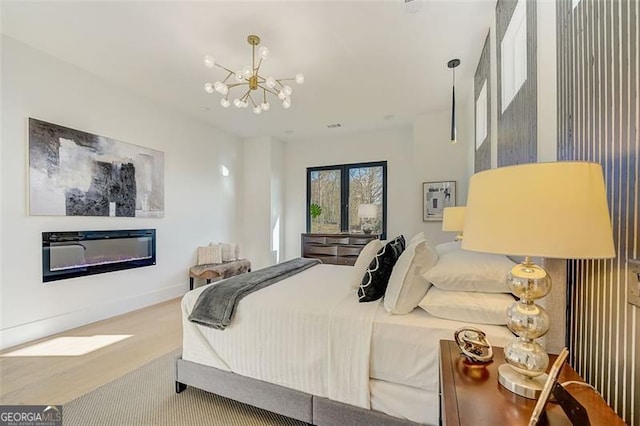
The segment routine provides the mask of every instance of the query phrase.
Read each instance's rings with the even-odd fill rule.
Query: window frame
[[[311,217],[310,213],[311,193],[311,172],[331,170],[340,170],[340,233],[350,233],[349,228],[349,207],[348,203],[349,197],[349,171],[355,168],[382,167],[382,183],[383,187],[382,204],[382,227],[380,237],[382,240],[386,239],[387,229],[387,161],[377,161],[373,162],[368,162],[341,164],[324,166],[307,167],[306,180],[306,232],[311,234]]]

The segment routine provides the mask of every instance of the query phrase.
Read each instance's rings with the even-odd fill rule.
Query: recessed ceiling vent
[[[341,124],[339,123],[335,123],[327,125],[328,128],[337,128],[341,127]]]

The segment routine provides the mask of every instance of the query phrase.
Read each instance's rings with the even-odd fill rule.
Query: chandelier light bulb
[[[214,82],[205,82],[204,91],[210,94],[216,92],[221,94],[220,105],[224,108],[228,108],[232,105],[239,109],[251,108],[256,115],[271,109],[269,101],[273,101],[276,97],[285,110],[291,107],[291,100],[293,81],[299,84],[303,84],[305,75],[298,73],[293,77],[289,76],[278,78],[272,76],[264,77],[265,73],[261,72],[263,61],[268,59],[271,54],[269,48],[260,44],[260,37],[252,34],[247,37],[247,41],[250,46],[250,56],[244,64],[250,64],[240,67],[241,63],[229,68],[217,62],[210,54],[203,55],[203,61],[206,68],[220,68],[228,73]],[[257,91],[254,96],[253,91]]]
[[[258,50],[258,53],[260,57],[264,60],[268,59],[269,53],[269,49],[265,46],[260,46]]]
[[[216,81],[213,86],[215,90],[216,91],[221,94],[224,95],[225,95],[228,93],[229,89],[227,85],[219,81]]]
[[[212,68],[215,66],[215,62],[214,58],[210,55],[206,55],[204,58],[204,65],[208,68]]]

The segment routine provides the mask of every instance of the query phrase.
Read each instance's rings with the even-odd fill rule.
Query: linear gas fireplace
[[[43,282],[47,282],[76,277],[147,266],[156,265],[156,229],[135,230],[54,232],[42,232],[42,248]]]

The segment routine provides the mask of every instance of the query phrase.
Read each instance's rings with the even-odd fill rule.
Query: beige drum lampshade
[[[552,163],[536,163],[497,168],[478,173],[471,177],[465,215],[463,249],[520,256],[534,256],[569,259],[594,259],[615,257],[615,252],[602,168],[599,164],[586,162],[556,162]]]
[[[459,232],[463,230],[465,217],[465,206],[459,207],[450,207],[444,208],[443,213],[443,217],[442,230],[449,232]]]

